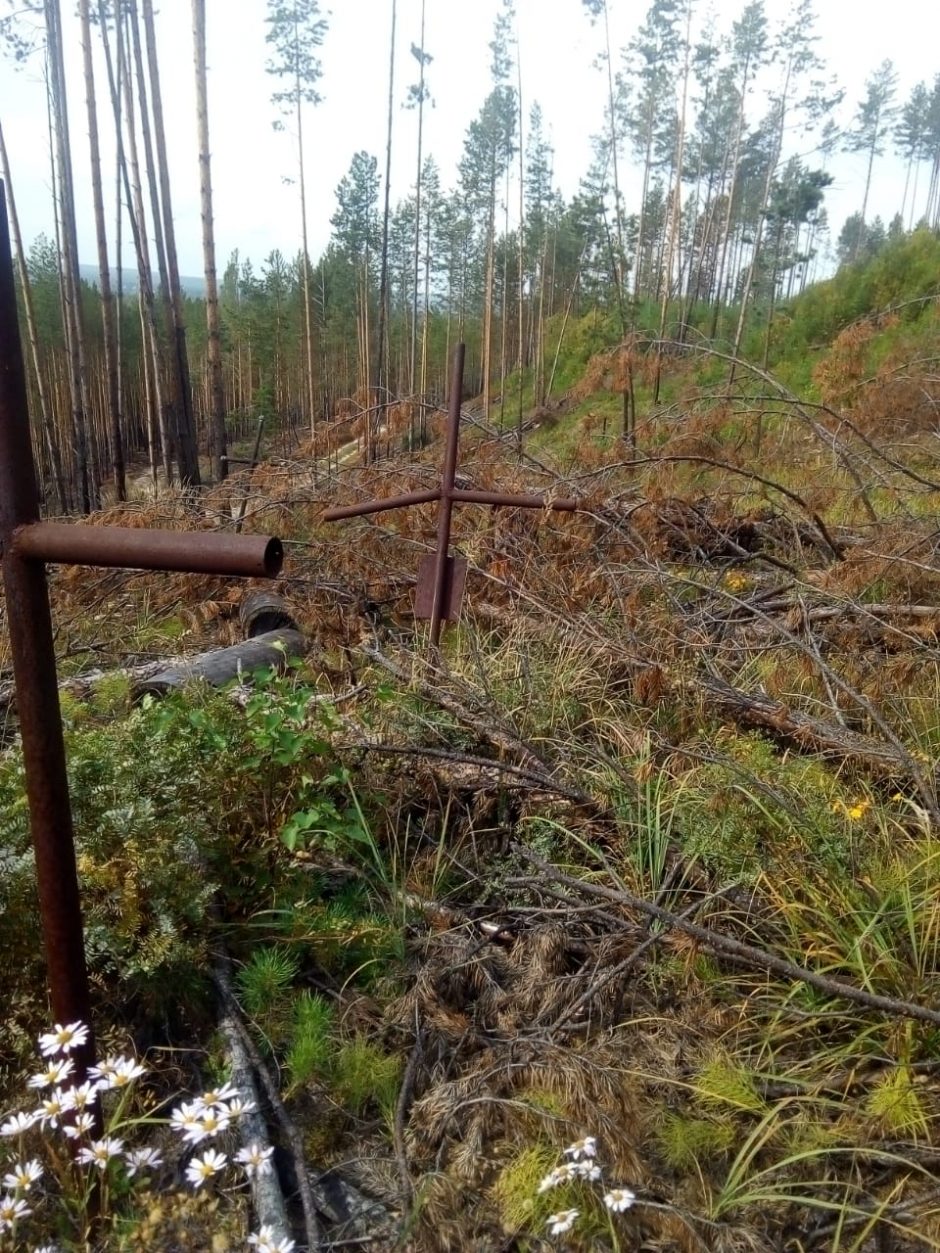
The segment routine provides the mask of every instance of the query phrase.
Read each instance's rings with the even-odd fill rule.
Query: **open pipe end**
[[[270,578],[277,576],[282,569],[284,557],[283,546],[280,539],[273,537],[267,540],[263,556],[264,576]]]

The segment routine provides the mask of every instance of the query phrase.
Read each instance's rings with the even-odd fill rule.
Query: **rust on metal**
[[[274,577],[281,570],[283,550],[279,539],[262,536],[238,536],[206,531],[184,532],[46,522],[36,522],[17,528],[12,537],[12,550],[19,556],[45,562],[251,577]]]
[[[533,495],[504,493],[484,490],[455,488],[452,493],[452,499],[456,502],[479,504],[497,507],[510,506],[566,512],[576,512],[584,507],[583,502],[573,498],[556,498]]]
[[[323,517],[327,522],[376,513],[398,508],[437,501],[441,498],[440,488],[423,491],[408,493],[401,495],[378,499],[360,504],[332,508],[324,512]]]
[[[35,854],[40,911],[53,1014],[58,1023],[82,1021],[89,1025],[89,1039],[75,1056],[79,1070],[95,1059],[77,872],[55,664],[53,633],[44,564],[15,553],[9,540],[17,527],[36,523],[40,509],[27,417],[27,400],[3,185],[0,181],[0,550],[21,738],[24,757],[31,832]]]
[[[58,1023],[83,1021],[90,1027],[87,1042],[75,1052],[77,1082],[95,1057],[80,898],[56,672],[52,622],[45,567],[49,561],[247,576],[272,576],[280,570],[283,549],[277,539],[42,523],[30,435],[25,374],[19,330],[4,188],[0,180],[0,554],[32,838],[52,1012]]]
[[[453,508],[455,504],[476,504],[494,507],[520,507],[572,512],[582,509],[584,504],[576,499],[492,491],[456,486],[465,345],[461,342],[456,348],[452,373],[444,459],[441,482],[438,488],[367,501],[359,504],[332,508],[324,512],[324,520],[333,521],[372,514],[425,503],[440,502],[435,552],[422,559],[419,567],[414,610],[416,618],[430,620],[430,639],[433,646],[439,645],[442,622],[457,621],[466,579],[467,561],[449,556]]]
[[[453,622],[458,620],[465,586],[468,566],[466,559],[462,558],[448,557],[441,613],[441,620]],[[436,554],[428,554],[420,560],[415,593],[414,615],[419,619],[431,619],[434,606],[434,592],[436,569]]]

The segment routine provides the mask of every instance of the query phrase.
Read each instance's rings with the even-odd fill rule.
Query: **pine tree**
[[[742,145],[744,139],[747,99],[754,78],[764,62],[767,54],[767,22],[762,0],[751,0],[733,26],[731,45],[731,71],[738,102],[737,116],[730,139],[731,144],[725,165],[730,180],[723,190],[725,201],[724,219],[720,235],[720,250],[713,294],[714,304],[710,334],[713,339],[717,336],[720,308],[730,284],[727,274],[727,266],[733,216],[738,204],[737,197]]]
[[[337,208],[331,219],[333,238],[340,255],[354,275],[355,304],[358,350],[359,388],[368,396],[372,350],[371,323],[372,275],[373,255],[379,239],[377,209],[379,180],[377,159],[363,150],[353,154],[348,173],[343,177],[336,189]],[[366,459],[371,461],[374,451],[368,432],[365,447]]]
[[[91,174],[99,274],[99,285],[112,468],[116,500],[126,500],[125,466],[118,380],[118,358],[114,300],[111,286],[101,169],[91,31],[91,14],[89,0],[79,0],[79,6],[90,154]]]
[[[503,0],[503,7],[497,15],[493,37],[490,43],[492,87],[477,118],[470,124],[464,143],[464,150],[460,165],[461,190],[468,207],[480,223],[484,253],[484,275],[482,301],[482,387],[484,420],[489,421],[492,365],[493,303],[495,268],[497,191],[513,154],[517,112],[515,90],[508,82],[512,64],[509,51],[513,11],[509,0]]]
[[[423,140],[424,106],[431,96],[426,81],[426,70],[433,58],[426,50],[425,44],[426,22],[426,0],[421,0],[420,44],[411,43],[410,54],[418,62],[419,74],[418,83],[409,84],[405,108],[417,110],[417,153],[416,164],[413,266],[413,298],[411,327],[409,389],[412,395],[416,390],[418,302],[418,282],[421,241],[423,162]]]
[[[215,249],[213,204],[210,155],[206,61],[206,27],[205,0],[192,0],[192,16],[197,115],[204,270],[206,287],[207,363],[209,378],[209,450],[214,478],[219,482],[225,478],[227,469],[224,391],[222,376],[221,341]]]
[[[303,111],[305,105],[316,105],[322,99],[315,87],[323,71],[317,52],[324,40],[328,27],[327,19],[321,15],[318,0],[268,0],[266,41],[274,51],[265,68],[269,73],[285,82],[284,88],[272,94],[272,101],[283,114],[294,118],[296,129],[302,244],[302,274],[306,376],[305,400],[312,439],[316,439],[316,400],[306,196],[306,173],[303,134]],[[275,128],[283,127],[283,121],[276,121]]]
[[[388,261],[390,214],[391,168],[394,110],[394,78],[397,14],[397,0],[391,0],[391,21],[389,65],[386,154],[384,186],[384,203],[381,242],[376,379],[377,390],[376,405],[381,407],[387,403],[387,365],[386,361],[388,304]],[[374,425],[378,424],[382,409],[378,408],[372,419]]]
[[[914,86],[908,99],[901,108],[894,130],[895,152],[906,160],[905,182],[900,213],[903,221],[906,213],[909,193],[911,206],[910,217],[913,224],[917,192],[916,174],[920,162],[927,155],[930,117],[930,94],[925,83],[921,82]],[[914,186],[911,190],[912,170],[915,175]]]
[[[897,89],[897,76],[892,62],[886,58],[866,81],[865,97],[858,103],[853,126],[846,134],[846,150],[850,152],[863,152],[867,154],[867,168],[864,193],[860,212],[862,223],[866,221],[868,203],[875,158],[883,154],[885,142],[892,131],[897,115],[897,109],[894,103]],[[862,239],[860,232],[857,245],[861,246]]]

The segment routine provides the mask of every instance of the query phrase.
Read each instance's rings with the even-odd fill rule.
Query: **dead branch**
[[[613,889],[565,874],[540,858],[522,845],[514,844],[512,849],[549,879],[576,893],[586,894],[633,909],[684,932],[700,942],[705,947],[737,964],[768,971],[795,982],[802,982],[823,992],[891,1015],[940,1025],[940,1011],[897,998],[868,992],[853,985],[823,975],[773,954],[700,925],[635,896],[623,888]]]
[[[229,979],[216,969],[213,976],[232,1026],[265,1090],[266,1096],[291,1152],[304,1219],[307,1248],[314,1251],[320,1247],[320,1227],[306,1163],[302,1135],[289,1116],[273,1079],[244,1022]]]

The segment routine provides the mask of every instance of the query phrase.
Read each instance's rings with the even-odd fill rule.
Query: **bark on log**
[[[214,687],[220,687],[246,673],[265,667],[271,667],[278,672],[283,672],[292,658],[302,657],[307,650],[307,642],[302,634],[294,629],[287,628],[264,633],[237,645],[201,654],[185,662],[165,668],[136,686],[134,693],[136,700],[147,694],[162,695],[178,689],[195,680],[201,680]]]

